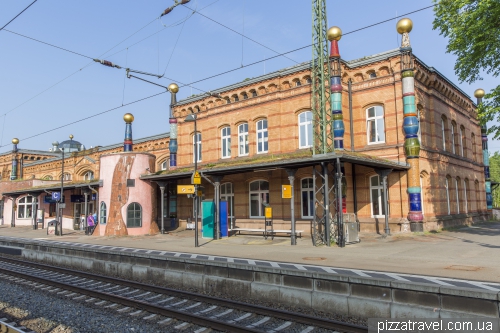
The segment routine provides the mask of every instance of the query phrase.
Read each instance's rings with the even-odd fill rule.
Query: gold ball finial
[[[342,31],[339,27],[335,26],[332,27],[327,30],[327,37],[329,41],[333,41],[334,40],[338,41],[340,40],[342,35]]]
[[[12,141],[13,144],[18,144],[19,143],[19,139],[17,138],[13,138]]]
[[[168,87],[169,91],[173,93],[177,93],[179,90],[179,88],[177,84],[173,83],[171,83]]]
[[[69,137],[71,141],[74,137],[71,133],[69,136]]]
[[[396,28],[398,33],[400,34],[407,33],[411,32],[413,26],[413,22],[408,18],[403,18],[397,22]]]
[[[127,123],[132,123],[134,120],[134,116],[130,113],[126,113],[123,117],[124,121]]]
[[[474,96],[477,98],[483,98],[485,94],[485,91],[483,89],[479,88],[474,91]]]

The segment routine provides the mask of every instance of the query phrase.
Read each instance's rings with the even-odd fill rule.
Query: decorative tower
[[[178,146],[177,142],[178,128],[177,120],[174,116],[173,111],[173,107],[176,103],[176,94],[179,90],[178,84],[173,83],[168,86],[168,90],[171,92],[170,115],[169,121],[170,127],[170,140],[169,144],[170,156],[170,167],[177,167],[177,154]]]
[[[407,18],[399,20],[396,27],[398,33],[402,34],[402,39],[400,51],[401,53],[401,69],[403,102],[403,129],[405,136],[405,141],[404,146],[407,162],[410,166],[408,173],[408,182],[409,208],[408,219],[410,222],[411,231],[423,231],[423,219],[421,197],[421,191],[419,175],[419,159],[420,143],[418,138],[419,122],[416,109],[415,100],[414,77],[414,64],[410,42],[409,33],[412,29],[413,24],[411,20]]]
[[[125,132],[124,147],[124,152],[129,152],[133,151],[132,129],[132,123],[134,120],[134,116],[130,113],[126,113],[123,117],[124,120],[126,124]]]
[[[327,37],[331,44],[329,63],[330,63],[330,87],[331,91],[330,98],[330,105],[332,114],[333,126],[334,149],[344,149],[344,125],[342,111],[342,95],[341,72],[340,56],[339,51],[338,42],[341,38],[342,32],[340,28],[334,26],[329,29],[327,33]]]
[[[12,162],[12,167],[10,179],[12,180],[16,180],[17,178],[17,163],[18,165],[17,157],[17,153],[18,149],[17,144],[19,143],[19,139],[15,138],[12,139],[13,146],[12,155],[13,153]]]
[[[492,198],[491,183],[489,165],[488,139],[487,134],[487,128],[486,124],[481,126],[482,145],[483,155],[484,173],[485,177],[486,199],[487,208],[491,213],[493,199]],[[474,95],[477,99],[477,103],[478,107],[482,102],[482,99],[486,92],[482,89],[475,90]]]

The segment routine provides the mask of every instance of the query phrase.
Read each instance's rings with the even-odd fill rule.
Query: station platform
[[[470,226],[458,227],[454,229],[435,233],[405,234],[396,234],[388,237],[378,234],[360,234],[361,243],[349,244],[345,248],[333,247],[314,247],[310,238],[306,236],[297,239],[297,246],[290,246],[290,237],[277,237],[265,239],[260,235],[236,235],[218,240],[199,238],[199,248],[194,246],[194,231],[190,230],[177,231],[150,236],[136,236],[114,237],[86,236],[82,231],[64,230],[62,236],[47,236],[46,229],[34,230],[30,227],[20,227],[0,226],[0,239],[34,240],[59,245],[70,244],[97,249],[174,256],[182,258],[200,259],[290,269],[399,281],[495,291],[500,292],[500,266],[497,261],[500,254],[500,222],[486,222]]]

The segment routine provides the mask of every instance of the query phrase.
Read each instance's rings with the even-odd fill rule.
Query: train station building
[[[341,192],[328,192],[334,202],[342,203],[329,208],[330,219],[341,209],[345,220],[358,221],[360,232],[384,232],[386,217],[391,232],[434,230],[447,226],[485,220],[488,216],[485,170],[487,153],[476,112],[476,103],[436,69],[426,64],[410,52],[411,68],[407,67],[408,46],[350,61],[339,59],[338,80],[332,78],[332,95],[341,96],[332,102],[335,149],[325,154],[314,154],[317,124],[311,105],[312,85],[311,62],[304,63],[213,90],[211,94],[202,94],[174,102],[171,114],[156,117],[170,123],[170,132],[139,139],[132,138],[132,126],[147,126],[148,119],[126,115],[125,143],[89,148],[72,139],[54,143],[51,151],[23,149],[25,143],[13,141],[13,150],[0,155],[1,180],[0,184],[2,224],[30,225],[35,222],[37,209],[43,209],[46,222],[54,218],[57,212],[51,194],[60,190],[62,176],[64,189],[63,228],[78,228],[83,215],[97,212],[99,223],[93,235],[133,235],[158,233],[162,225],[161,210],[164,230],[183,228],[193,223],[195,211],[193,198],[177,192],[177,185],[189,185],[195,165],[203,177],[198,193],[202,200],[213,200],[218,192],[220,200],[227,201],[230,228],[264,228],[264,206],[273,207],[273,221],[276,229],[291,229],[292,210],[297,229],[305,233],[314,233],[315,216],[319,210],[316,190],[327,175],[330,186],[339,182],[338,173],[342,173]],[[282,198],[282,185],[293,185],[293,199]],[[195,114],[196,124],[185,119]],[[201,218],[201,203],[198,211]]]

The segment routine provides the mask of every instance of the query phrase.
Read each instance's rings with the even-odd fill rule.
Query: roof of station
[[[219,94],[231,90],[236,89],[263,81],[277,77],[285,76],[291,74],[305,70],[310,70],[311,66],[311,62],[304,62],[299,64],[272,72],[267,74],[244,80],[238,83],[233,84],[210,91],[212,93]],[[348,61],[342,59],[341,62],[349,68],[354,68],[374,63],[398,56],[400,56],[401,53],[399,48]],[[414,55],[414,58],[425,68],[431,72],[437,74],[449,84],[466,96],[470,100],[470,96],[467,94],[433,67],[427,65],[420,59]],[[191,96],[185,99],[178,101],[176,105],[183,105],[207,98],[207,94],[202,94]]]
[[[318,165],[323,162],[330,163],[334,162],[337,158],[342,162],[347,162],[357,165],[361,165],[378,169],[406,170],[410,167],[405,163],[401,163],[374,156],[361,153],[340,150],[332,153],[325,154],[321,154],[313,156],[311,151],[302,151],[291,153],[263,155],[255,157],[245,158],[217,163],[210,163],[199,165],[197,169],[205,175],[220,176],[246,172],[250,172],[279,169],[293,169],[314,166]],[[191,176],[194,170],[193,165],[172,170],[167,170],[145,175],[141,175],[140,179],[147,180],[172,180],[185,178]]]
[[[47,181],[47,183],[38,186],[32,187],[28,187],[7,192],[2,193],[3,196],[17,196],[25,194],[40,194],[44,192],[60,191],[61,187],[61,182],[56,180],[57,181]],[[79,188],[98,187],[102,186],[102,180],[95,179],[89,181],[69,182],[65,182],[63,185],[64,190]]]

